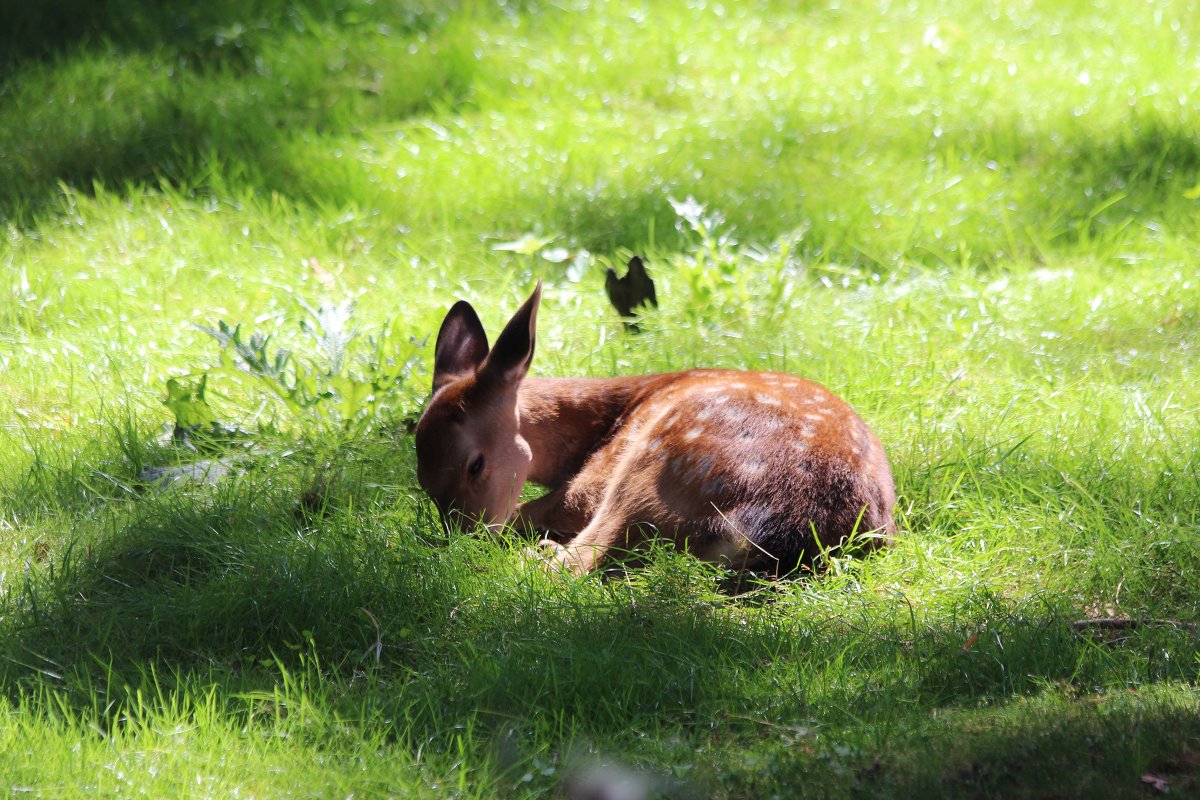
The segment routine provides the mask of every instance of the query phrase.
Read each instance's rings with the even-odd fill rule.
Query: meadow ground
[[[0,790],[30,795],[576,797],[598,773],[670,797],[1127,797],[1196,792],[1200,771],[1200,422],[1200,126],[1200,25],[1190,2],[943,3],[306,0],[208,3],[58,0],[8,12],[0,43]],[[455,297],[470,298],[494,332],[540,276],[546,281],[535,373],[605,375],[709,366],[790,370],[826,383],[856,406],[886,443],[897,478],[902,539],[886,554],[732,596],[720,571],[665,550],[627,573],[571,581],[530,568],[519,540],[443,535],[416,485],[408,426],[427,392],[432,332]],[[602,269],[635,252],[647,257],[661,303],[631,335],[605,304]],[[151,486],[146,469],[216,461],[219,479]],[[180,442],[164,436],[175,417],[214,433]],[[1102,617],[1141,621],[1126,628],[1072,627]]]

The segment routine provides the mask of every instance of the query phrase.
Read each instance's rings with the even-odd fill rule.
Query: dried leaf
[[[650,277],[641,258],[635,255],[629,261],[627,274],[623,277],[618,277],[614,269],[610,268],[606,272],[605,290],[613,306],[624,319],[634,316],[635,309],[648,305],[654,307],[658,306],[654,282]],[[636,323],[626,321],[626,326],[633,330],[637,330]]]
[[[302,263],[311,270],[315,278],[327,291],[331,292],[335,291],[337,287],[337,283],[333,274],[323,268],[317,259],[314,257],[312,258],[303,259]]]
[[[1160,793],[1166,794],[1170,792],[1170,783],[1163,778],[1153,773],[1146,773],[1141,776],[1141,782],[1149,786]]]

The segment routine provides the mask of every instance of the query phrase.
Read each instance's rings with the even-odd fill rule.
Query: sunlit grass
[[[670,797],[1140,796],[1147,771],[1194,788],[1200,607],[1197,240],[1196,37],[1188,4],[1017,4],[569,3],[267,2],[240,4],[81,7],[57,20],[32,8],[0,34],[15,55],[0,66],[0,786],[50,796],[143,792],[153,795],[554,797],[595,764],[632,765]],[[430,337],[453,298],[470,298],[493,334],[539,276],[547,281],[535,371],[544,374],[626,374],[703,365],[794,370],[841,392],[880,433],[896,470],[903,537],[889,553],[731,597],[723,574],[666,550],[626,573],[571,582],[530,568],[521,541],[445,538],[415,484],[404,407],[360,437],[297,413],[219,360],[216,342],[196,327],[227,320],[304,355],[303,307],[354,300],[358,343],[387,324],[401,341]],[[140,479],[144,467],[201,458],[164,440],[166,380],[207,374],[213,410],[252,433],[220,483],[156,491]],[[631,336],[603,299],[603,268],[635,251],[647,257],[661,303]],[[1160,621],[1131,630],[1078,634],[1070,623],[1100,616]],[[524,254],[497,245],[545,241]]]

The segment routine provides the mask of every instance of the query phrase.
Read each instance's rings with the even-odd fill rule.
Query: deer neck
[[[563,485],[580,470],[589,455],[611,436],[618,421],[635,400],[637,394],[654,375],[612,378],[528,378],[522,383],[518,396],[520,434],[529,445],[533,457],[529,480],[552,489]]]

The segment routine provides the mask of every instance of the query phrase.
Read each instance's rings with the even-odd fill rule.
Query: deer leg
[[[523,522],[542,532],[557,534],[567,539],[582,532],[595,517],[598,508],[602,503],[609,485],[613,483],[613,475],[618,466],[612,451],[601,451],[588,460],[577,474],[565,484],[550,491],[544,496],[518,506],[518,521]]]
[[[569,487],[561,487],[547,493],[541,497],[522,504],[517,508],[517,515],[514,521],[515,526],[530,528],[544,535],[568,538],[578,534],[588,523],[591,518],[593,509],[589,506],[580,503],[576,497],[570,496]]]
[[[649,530],[616,507],[616,503],[604,502],[597,511],[591,522],[575,537],[568,542],[555,548],[552,563],[558,569],[576,574],[582,574],[594,571],[607,556],[612,549],[631,550],[648,538]]]

